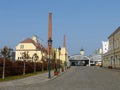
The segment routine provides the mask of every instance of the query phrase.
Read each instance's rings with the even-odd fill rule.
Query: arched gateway
[[[74,55],[69,57],[70,65],[73,66],[90,66],[90,61],[89,57],[82,55]]]

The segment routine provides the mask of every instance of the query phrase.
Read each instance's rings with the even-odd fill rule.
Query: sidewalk
[[[51,79],[48,78],[48,72],[41,74],[33,76],[28,77],[26,78],[20,79],[9,81],[4,82],[0,82],[0,87],[5,87],[14,86],[18,86],[27,85],[34,84],[47,81],[50,80],[52,80],[56,78],[62,74],[66,72],[61,72],[58,76],[54,76],[54,71],[51,71]]]
[[[4,82],[0,82],[0,87],[13,86],[17,86],[26,85],[38,83],[47,81],[52,79],[55,78],[54,75],[53,71],[51,71],[51,79],[48,78],[48,73],[47,72],[42,74],[37,75],[28,77],[26,78],[20,79],[9,81]]]

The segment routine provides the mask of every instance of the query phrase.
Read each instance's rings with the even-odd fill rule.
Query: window
[[[105,47],[105,52],[107,50]]]
[[[20,49],[24,49],[24,45],[20,45]]]

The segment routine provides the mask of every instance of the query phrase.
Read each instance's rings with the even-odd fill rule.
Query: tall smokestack
[[[47,47],[48,51],[48,78],[51,78],[51,63],[50,62],[52,58],[52,13],[49,13],[49,17],[48,26],[48,49]]]
[[[66,36],[64,34],[64,38],[63,47],[67,48],[66,47]]]
[[[49,13],[48,22],[48,54],[51,55],[52,55],[52,13]]]
[[[49,17],[48,26],[48,39],[51,39],[52,41],[52,13],[49,13]]]

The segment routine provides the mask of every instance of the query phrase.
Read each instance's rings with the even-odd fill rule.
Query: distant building
[[[102,55],[100,54],[95,54],[91,56],[90,59],[90,60],[94,65],[99,66],[101,65],[102,61]]]
[[[84,55],[85,54],[85,50],[83,48],[80,50],[80,54],[76,54],[69,57],[70,65],[73,66],[90,66],[90,58],[89,57]]]
[[[38,62],[42,60],[44,56],[44,59],[47,55],[47,50],[46,50],[44,46],[43,48],[43,45],[38,42],[38,38],[35,34],[32,38],[31,40],[31,38],[27,38],[19,43],[16,47],[16,51],[15,60],[19,60],[23,61],[22,54],[23,52],[27,52],[29,56],[28,60],[31,61],[35,61],[33,59],[33,55],[36,53],[38,56]]]
[[[54,52],[56,52],[56,59],[59,60],[60,59],[61,60],[61,64],[64,65],[66,62],[67,67],[69,65],[68,54],[69,54],[66,46],[66,36],[64,34],[63,46],[64,47],[54,48]],[[60,48],[60,52],[59,49]]]
[[[98,49],[96,49],[93,54],[94,55],[92,55],[89,57],[90,59],[90,63],[91,61],[92,65],[101,66],[102,62],[102,49],[100,48]]]
[[[65,61],[68,63],[68,50],[64,47],[61,48],[61,53],[60,58],[62,61],[63,64]]]
[[[74,54],[76,55],[73,55],[69,57],[70,65],[73,66],[90,66],[90,61],[89,57],[82,55],[78,54]]]
[[[80,55],[84,55],[85,53],[84,49],[81,49],[80,51]]]
[[[104,54],[108,52],[109,48],[109,41],[102,41],[102,53]]]
[[[96,49],[94,53],[95,54],[102,54],[102,49],[100,48],[98,49]]]

